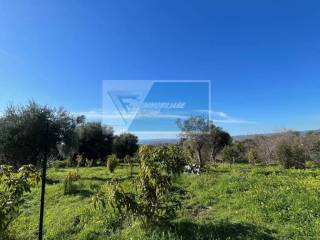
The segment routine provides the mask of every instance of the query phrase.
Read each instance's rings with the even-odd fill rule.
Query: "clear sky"
[[[98,116],[102,106],[102,81],[106,79],[208,80],[212,82],[212,108],[222,119],[216,123],[235,135],[242,134],[268,132],[283,128],[301,130],[320,129],[320,2],[309,0],[248,1],[180,0],[127,0],[89,1],[85,0],[55,1],[28,1],[2,0],[0,6],[0,112],[11,100],[15,103],[25,103],[27,99],[32,98],[38,102],[55,106],[63,106],[71,112],[87,113],[89,117]]]

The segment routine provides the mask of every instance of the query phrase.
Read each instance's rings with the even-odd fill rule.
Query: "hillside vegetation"
[[[320,233],[320,207],[319,203],[320,195],[320,170],[309,167],[307,170],[284,170],[277,166],[253,166],[246,164],[219,164],[209,166],[207,171],[199,176],[185,173],[175,180],[175,184],[183,189],[182,206],[178,212],[177,216],[170,226],[147,232],[142,228],[140,222],[128,219],[123,221],[111,208],[94,208],[92,199],[104,184],[112,179],[112,177],[118,176],[129,189],[134,187],[128,177],[130,170],[126,165],[120,165],[113,174],[104,167],[80,168],[78,173],[81,178],[76,183],[74,194],[65,195],[63,182],[69,172],[75,171],[75,168],[51,168],[48,173],[45,220],[45,239],[52,240],[67,239],[172,239],[317,239]],[[22,210],[22,214],[11,227],[17,239],[36,239],[38,227],[40,188],[36,187],[31,193],[25,195]],[[137,165],[133,170],[133,175],[137,174]]]
[[[271,135],[238,141],[232,138],[229,133],[202,116],[193,116],[185,120],[177,119],[177,125],[181,132],[178,144],[148,145],[141,145],[137,136],[130,133],[115,133],[111,127],[98,122],[87,122],[84,116],[74,116],[65,110],[43,106],[31,102],[25,106],[10,106],[0,118],[0,239],[13,240],[37,240],[40,196],[40,179],[47,182],[45,213],[45,239],[55,240],[84,239],[82,240],[108,239],[248,239],[317,239],[320,234],[319,206],[320,194],[320,132],[311,131],[303,134],[292,131],[286,131]],[[40,172],[45,163],[49,169],[46,180]],[[49,155],[48,161],[43,160]]]

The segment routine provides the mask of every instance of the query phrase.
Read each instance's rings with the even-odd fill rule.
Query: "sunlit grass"
[[[106,167],[80,168],[79,173],[82,179],[77,182],[79,189],[75,194],[63,195],[63,180],[69,171],[76,171],[76,169],[50,169],[48,175],[45,222],[46,239],[172,239],[317,239],[320,233],[320,170],[315,168],[304,170],[283,170],[277,166],[259,166],[222,164],[215,166],[211,166],[206,173],[200,176],[184,174],[176,180],[176,184],[183,187],[186,191],[183,197],[183,205],[178,214],[177,218],[169,229],[160,229],[147,234],[142,229],[139,222],[124,221],[121,225],[119,218],[114,214],[112,209],[100,210],[93,209],[92,196],[97,193],[103,184],[114,176],[121,177],[130,187],[129,174],[129,167],[120,165],[113,174],[109,173]],[[25,201],[22,214],[14,224],[13,229],[19,239],[36,239],[38,223],[40,190],[38,186],[31,194],[25,196]]]

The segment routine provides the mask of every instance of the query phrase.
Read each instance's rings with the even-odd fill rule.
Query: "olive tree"
[[[217,156],[221,151],[224,147],[230,145],[232,142],[232,137],[220,127],[215,126],[212,122],[205,118],[200,116],[192,117],[188,119],[183,121],[178,119],[177,123],[182,132],[181,134],[182,138],[183,144],[191,153],[196,155],[199,163],[200,169],[202,169],[207,161],[215,162]]]
[[[224,131],[219,127],[214,126],[216,125],[210,124],[210,128],[208,136],[208,141],[207,143],[209,147],[210,154],[211,160],[212,162],[216,162],[216,158],[219,153],[225,147],[231,144],[232,142],[232,137],[226,132]]]
[[[138,145],[138,137],[132,134],[128,133],[124,133],[117,136],[115,137],[113,143],[113,151],[117,156],[119,159],[123,159],[127,156],[131,156],[132,157],[137,151],[139,146]]]
[[[84,158],[92,160],[94,165],[98,162],[96,161],[99,160],[103,163],[107,155],[111,154],[112,150],[113,134],[113,129],[110,127],[104,126],[99,122],[90,122],[83,124],[77,128],[78,138],[79,136],[79,140],[78,154],[82,155]]]
[[[209,135],[208,135],[210,127],[210,122],[209,120],[205,118],[200,116],[195,116],[197,117],[191,117],[188,119],[184,120],[178,119],[177,122],[178,127],[180,128],[182,132],[181,135],[182,141],[185,142],[185,146],[191,150],[191,152],[195,153],[197,156],[200,169],[203,169],[205,165],[205,159],[202,152],[206,146],[207,142],[208,144]]]
[[[22,165],[31,164],[38,165],[43,157],[45,152],[48,150],[49,154],[55,155],[59,155],[58,146],[63,145],[73,146],[75,143],[75,129],[78,121],[70,114],[62,108],[51,108],[47,106],[42,106],[31,100],[26,106],[8,106],[4,113],[0,118],[0,162],[10,164],[17,168]]]

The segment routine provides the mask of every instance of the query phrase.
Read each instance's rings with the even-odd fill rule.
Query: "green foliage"
[[[126,214],[133,215],[133,216],[139,213],[139,206],[137,202],[135,194],[130,192],[125,192],[123,188],[121,186],[116,179],[112,179],[114,180],[106,185],[107,201],[114,210],[118,211],[121,215]]]
[[[148,145],[150,146],[143,146],[140,152],[139,149],[139,156],[141,161],[147,161],[158,167],[163,170],[167,173],[171,175],[178,175],[182,173],[187,162],[188,156],[187,154],[180,145],[168,145],[154,146]]]
[[[131,157],[133,156],[126,155],[124,158],[125,163],[128,163],[130,172],[130,177],[134,176],[133,175],[133,172],[134,162],[137,160],[136,157]]]
[[[80,175],[76,172],[69,172],[67,176],[65,177],[64,182],[64,194],[66,195],[76,193],[78,189],[78,186],[74,183],[80,179]]]
[[[245,162],[245,158],[244,153],[241,147],[238,143],[234,143],[233,145],[227,146],[223,149],[221,153],[222,161],[228,163],[238,163]]]
[[[232,141],[232,137],[227,132],[223,131],[220,127],[216,127],[215,125],[211,124],[210,127],[210,129],[208,137],[208,142],[207,142],[210,155],[212,163],[213,162],[217,161],[216,160],[217,155],[220,153],[223,148],[229,145],[231,145]]]
[[[320,162],[320,133],[318,132],[310,131],[305,134],[305,136],[303,136],[302,140],[304,147],[309,155],[311,160],[315,162]]]
[[[178,197],[173,190],[172,185],[171,178],[168,174],[168,172],[164,173],[158,167],[155,160],[159,159],[163,153],[161,148],[159,152],[156,148],[156,150],[151,146],[144,145],[139,150],[139,156],[141,161],[139,178],[138,188],[140,188],[140,213],[142,216],[145,226],[153,226],[161,224],[165,224],[172,220],[176,213],[177,208],[179,208],[181,204]],[[173,150],[171,153],[175,153]]]
[[[117,156],[119,159],[123,159],[126,156],[133,156],[137,151],[139,147],[138,146],[138,137],[132,134],[128,133],[124,133],[117,136],[116,136],[113,142],[113,151]]]
[[[119,161],[116,155],[114,154],[110,155],[107,158],[107,166],[108,170],[112,173],[114,172],[119,163]]]
[[[57,109],[39,105],[31,100],[27,106],[9,106],[0,118],[0,150],[2,158],[0,161],[13,165],[16,167],[27,164],[31,164],[35,165],[39,164],[47,148],[52,155],[58,155],[59,153],[57,145],[65,145],[70,147],[74,146],[75,135],[74,131],[77,124],[76,120],[67,112],[61,108]]]
[[[197,117],[192,117],[184,121],[178,120],[177,123],[178,126],[181,130],[182,141],[184,146],[192,155],[198,159],[198,165],[201,172],[208,161],[216,162],[216,157],[221,151],[224,147],[230,145],[232,142],[232,137],[226,132],[221,128],[216,126],[210,121],[203,117],[199,116]]]
[[[276,157],[279,162],[285,169],[294,168],[300,169],[304,169],[307,160],[307,156],[305,151],[301,146],[297,145],[282,144],[277,147],[276,153]]]
[[[208,164],[207,171],[199,176],[191,174],[182,174],[175,180],[174,185],[185,189],[187,193],[181,200],[182,204],[170,226],[147,231],[143,228],[139,220],[134,221],[119,214],[107,202],[108,196],[105,192],[101,197],[106,201],[106,208],[100,208],[96,211],[92,206],[92,199],[100,190],[101,185],[113,177],[118,177],[118,183],[125,192],[137,193],[137,181],[126,177],[128,173],[128,166],[119,167],[114,174],[106,173],[105,167],[79,168],[82,187],[75,195],[64,195],[61,189],[63,185],[63,180],[71,169],[48,170],[48,179],[52,182],[47,184],[46,193],[45,239],[52,240],[68,239],[73,240],[103,240],[107,239],[122,240],[132,239],[139,240],[178,240],[237,239],[241,240],[256,239],[262,240],[279,239],[318,239],[320,232],[319,219],[320,207],[319,203],[320,175],[320,168],[315,168],[303,170],[291,169],[285,170],[278,166],[274,166],[239,164],[216,164],[212,166]],[[10,228],[16,235],[16,240],[34,240],[38,229],[39,205],[40,186],[24,196],[24,203],[21,207],[21,214],[12,224]],[[140,172],[136,164],[133,172]],[[121,213],[126,216],[125,211]]]
[[[247,152],[247,156],[248,162],[254,165],[258,162],[258,154],[256,150],[252,148]]]
[[[68,160],[64,160],[60,161],[61,160],[56,160],[52,162],[52,167],[57,169],[60,168],[64,168],[68,167]]]
[[[112,149],[113,133],[113,129],[110,127],[103,126],[101,123],[92,122],[86,123],[81,125],[77,130],[79,139],[79,143],[78,154],[82,155],[85,159],[92,159],[94,160],[93,164],[96,165],[96,161],[99,160],[103,162],[107,155],[111,154]]]
[[[174,170],[167,167],[171,165],[162,166],[162,159],[165,155],[163,154],[176,154],[180,152],[175,148],[154,147],[145,145],[139,148],[140,170],[138,178],[131,183],[136,186],[136,191],[125,191],[123,187],[115,180],[107,185],[106,189],[106,197],[102,197],[99,193],[94,199],[94,204],[100,203],[105,206],[105,198],[109,205],[119,213],[123,215],[130,216],[141,219],[145,228],[149,229],[155,226],[166,224],[174,218],[177,208],[181,205],[176,193],[173,190],[170,174]],[[167,172],[168,168],[171,171],[170,173]]]
[[[16,219],[19,214],[19,208],[22,203],[22,197],[25,192],[31,192],[31,186],[39,181],[39,175],[37,170],[31,165],[23,166],[16,172],[13,167],[5,165],[0,165],[0,239],[5,239],[5,237],[8,233],[8,228],[11,223]]]
[[[177,124],[180,129],[181,129],[182,133],[181,132],[182,141],[184,144],[184,146],[198,158],[198,164],[201,170],[205,167],[206,160],[203,156],[203,150],[209,142],[208,137],[208,133],[210,129],[211,124],[209,120],[204,117],[200,116],[195,116],[190,118],[183,121],[180,119],[177,120]]]

